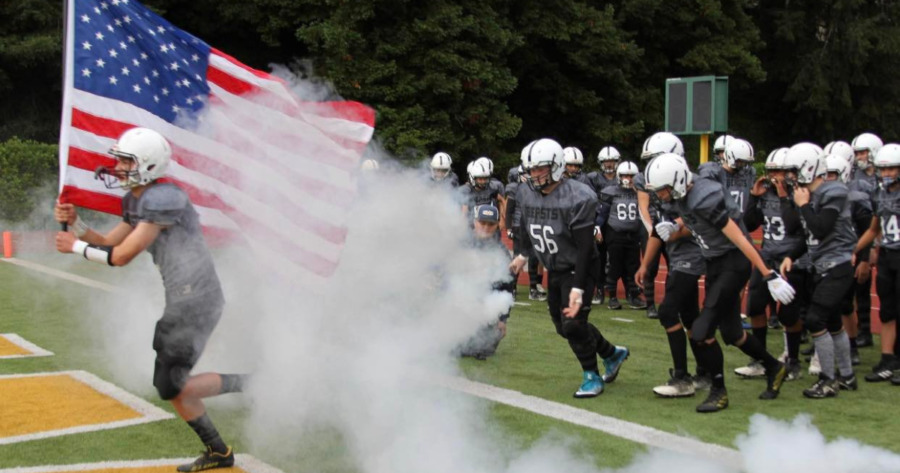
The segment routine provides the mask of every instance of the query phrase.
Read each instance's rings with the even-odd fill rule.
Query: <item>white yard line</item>
[[[173,419],[174,415],[90,373],[83,371],[63,371],[59,372],[51,372],[4,375],[0,376],[0,380],[7,379],[67,375],[87,385],[96,391],[112,398],[129,407],[139,413],[140,417],[125,420],[103,423],[93,424],[7,437],[0,437],[0,445],[47,438],[79,433],[96,431],[141,424],[162,420]]]
[[[627,323],[634,323],[634,320],[625,318],[613,317],[611,317],[610,320],[622,322]]]
[[[440,385],[460,392],[525,410],[533,413],[600,431],[625,439],[653,447],[684,453],[691,453],[739,470],[743,467],[742,455],[736,450],[665,432],[635,423],[625,421],[568,405],[524,394],[520,392],[501,388],[456,377],[444,377],[437,380]]]
[[[17,334],[8,333],[6,334],[0,334],[3,338],[25,350],[29,351],[29,354],[4,355],[0,356],[0,359],[9,359],[33,357],[50,356],[54,355],[53,353],[38,346],[26,340]]]
[[[54,465],[31,467],[21,467],[6,469],[0,469],[0,473],[55,473],[98,470],[139,468],[144,467],[174,466],[180,464],[192,462],[195,458],[179,458],[177,459],[141,460],[131,461],[117,461],[63,465]],[[248,473],[284,473],[283,471],[265,463],[247,454],[235,454],[235,465]]]
[[[36,263],[23,260],[16,258],[0,258],[0,261],[6,262],[49,275],[90,287],[103,290],[109,292],[115,292],[119,290],[117,287],[101,282],[55,269]]]

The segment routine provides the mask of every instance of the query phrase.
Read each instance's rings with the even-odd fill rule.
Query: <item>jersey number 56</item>
[[[548,226],[543,226],[536,224],[531,224],[529,227],[529,231],[534,243],[533,245],[536,250],[541,253],[547,252],[551,254],[554,254],[558,252],[558,247],[555,241],[551,238],[554,234],[552,227]]]

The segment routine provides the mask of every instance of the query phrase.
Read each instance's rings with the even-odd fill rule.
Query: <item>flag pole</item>
[[[68,97],[71,83],[70,71],[71,69],[69,62],[72,58],[71,43],[71,39],[69,35],[72,29],[69,0],[63,0],[62,5],[62,17],[63,21],[62,36],[63,41],[62,58],[62,112],[58,153],[59,159],[59,184],[58,201],[61,202],[62,195],[68,163],[68,151],[69,137],[66,131],[68,129],[67,124],[71,119],[71,111]],[[67,221],[60,224],[63,231],[68,231],[68,226]]]

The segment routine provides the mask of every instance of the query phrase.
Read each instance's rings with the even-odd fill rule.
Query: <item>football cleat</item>
[[[647,318],[652,319],[659,319],[659,313],[657,308],[655,304],[649,304],[647,307]]]
[[[868,332],[860,332],[856,338],[857,346],[861,348],[864,347],[869,347],[873,346],[873,341],[872,334]]]
[[[803,391],[803,395],[808,398],[819,399],[830,397],[836,397],[839,389],[837,381],[830,379],[823,375],[820,375],[818,380],[809,388]]]
[[[721,411],[728,407],[729,402],[728,399],[727,391],[724,387],[720,388],[715,387],[711,387],[708,397],[700,404],[696,408],[697,413],[711,413]]]
[[[548,298],[547,297],[545,293],[544,294],[540,293],[537,289],[533,288],[529,290],[529,300],[540,301],[544,301]]]
[[[783,363],[779,363],[775,369],[771,370],[766,370],[767,386],[766,390],[760,394],[759,399],[766,400],[772,400],[778,397],[781,388],[787,376],[787,366]]]
[[[695,395],[695,389],[691,376],[687,373],[681,373],[677,372],[673,369],[669,369],[670,377],[666,384],[659,386],[653,388],[653,392],[658,396],[668,398],[688,397]]]
[[[893,376],[893,372],[899,368],[898,363],[896,360],[886,361],[882,360],[873,368],[872,373],[866,375],[864,379],[868,382],[878,382],[890,380]]]
[[[597,306],[604,303],[604,294],[602,290],[597,290],[594,295],[592,299],[592,305]]]
[[[225,468],[233,466],[235,460],[232,448],[228,446],[228,450],[224,453],[215,452],[208,446],[207,450],[198,458],[193,462],[188,464],[184,464],[177,467],[177,472],[195,472],[218,468]]]
[[[712,384],[711,377],[707,374],[701,374],[699,373],[691,377],[695,390],[709,390]]]
[[[812,376],[818,376],[821,372],[821,367],[818,356],[815,352],[810,360],[810,364],[808,369],[808,373]]]
[[[837,376],[837,382],[840,390],[849,390],[854,391],[858,389],[858,381],[855,375],[856,374],[852,374],[848,376]]]
[[[622,365],[630,355],[629,350],[625,347],[616,345],[614,354],[609,357],[604,359],[603,363],[605,370],[603,377],[603,381],[606,383],[610,383],[614,382],[618,375]]]
[[[850,355],[851,363],[852,366],[857,366],[861,364],[861,361],[858,348],[856,347],[851,347]]]
[[[777,316],[778,315],[773,315],[771,316],[770,316],[767,323],[768,323],[768,328],[771,329],[781,329],[782,325],[779,320]]]
[[[611,310],[618,310],[622,309],[622,306],[617,297],[613,296],[610,296],[608,304],[608,308]]]
[[[758,360],[754,360],[747,365],[743,367],[737,368],[734,371],[737,375],[743,378],[760,378],[766,375],[762,362]]]
[[[628,302],[631,309],[636,309],[638,310],[647,308],[648,304],[639,294],[635,294],[628,298]]]
[[[574,398],[586,398],[595,397],[602,393],[604,388],[604,384],[603,381],[598,373],[591,371],[583,371],[583,381],[579,389],[574,394]]]

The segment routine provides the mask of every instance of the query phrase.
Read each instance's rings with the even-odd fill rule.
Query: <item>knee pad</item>
[[[161,399],[168,401],[177,398],[186,383],[189,374],[190,368],[183,366],[166,364],[157,360],[153,383],[156,388]]]
[[[804,322],[805,326],[811,334],[815,334],[827,329],[826,322],[826,318],[821,308],[812,305],[808,310]]]
[[[590,334],[587,322],[573,318],[573,319],[565,318],[561,324],[561,335],[568,340],[578,341],[589,337]]]
[[[681,323],[681,321],[678,316],[678,313],[673,309],[664,303],[659,306],[658,312],[660,324],[667,330]]]

